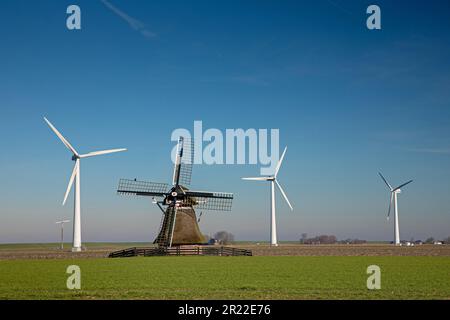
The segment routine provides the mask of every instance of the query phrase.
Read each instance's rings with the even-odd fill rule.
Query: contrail
[[[157,37],[155,33],[147,29],[146,28],[144,23],[130,16],[121,10],[114,6],[109,2],[106,0],[100,0],[105,6],[122,19],[128,23],[131,28],[141,33],[144,37],[148,38],[152,38]]]
[[[450,148],[410,148],[406,150],[412,152],[426,153],[443,154],[450,154]]]
[[[331,0],[327,0],[327,2],[333,6],[338,9],[342,12],[346,14],[352,18],[356,20],[358,20],[358,19],[354,13],[349,10],[345,8],[339,4]]]

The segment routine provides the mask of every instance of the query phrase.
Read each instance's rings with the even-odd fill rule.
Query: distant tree
[[[446,244],[450,244],[450,236],[448,237],[443,239],[443,243]]]
[[[336,236],[332,235],[321,235],[313,238],[309,238],[305,240],[304,241],[305,244],[333,244],[337,243],[337,239]]]
[[[434,242],[434,238],[432,237],[430,237],[426,239],[425,242],[427,244],[433,244]]]
[[[340,244],[363,244],[367,243],[367,240],[355,239],[351,239],[350,238],[343,240],[339,241]]]
[[[226,231],[220,231],[216,233],[215,232],[214,238],[220,242],[222,244],[228,244],[234,241],[234,236],[233,234]]]
[[[367,240],[355,239],[354,238],[351,242],[351,244],[363,244],[367,243]]]

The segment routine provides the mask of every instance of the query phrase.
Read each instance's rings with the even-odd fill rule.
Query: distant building
[[[210,240],[209,238],[208,244],[211,245],[219,245],[219,240],[212,238]]]

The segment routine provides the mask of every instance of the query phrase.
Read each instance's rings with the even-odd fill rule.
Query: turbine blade
[[[390,190],[392,191],[393,189],[392,187],[380,172],[379,173],[380,177],[381,177]]]
[[[394,191],[398,190],[403,187],[411,183],[412,182],[414,181],[412,180],[409,181],[401,185],[394,189]]]
[[[393,200],[394,194],[394,192],[391,192],[389,207],[388,212],[387,219],[388,221],[390,217],[390,213]]]
[[[260,181],[267,181],[271,178],[267,177],[245,177],[240,179],[245,180]]]
[[[70,222],[70,220],[64,220],[55,222],[57,224],[61,224]]]
[[[75,163],[74,170],[73,168],[72,174],[69,181],[68,187],[67,187],[63,202],[63,205],[65,205],[66,201],[73,184],[75,176],[78,174],[79,163],[79,159],[77,159]]]
[[[280,159],[276,167],[275,171],[274,176],[277,177],[278,171],[279,171],[284,158],[285,154],[287,150],[287,146],[286,146]]]
[[[77,157],[78,155],[78,153],[73,147],[56,128],[52,125],[48,119],[44,117],[44,119],[48,125],[52,130],[64,144],[67,148],[73,152]]]
[[[102,155],[119,152],[125,151],[128,149],[122,148],[118,149],[113,149],[100,151],[90,152],[86,154],[80,155],[80,158],[85,158],[95,156]]]
[[[282,194],[284,198],[289,206],[291,210],[292,212],[293,210],[293,208],[291,204],[288,199],[288,198],[283,189],[276,179],[275,178],[275,182]]]

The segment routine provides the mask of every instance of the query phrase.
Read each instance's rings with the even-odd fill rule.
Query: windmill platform
[[[120,258],[142,256],[150,257],[151,256],[226,256],[252,256],[252,251],[250,250],[224,246],[202,245],[182,245],[184,246],[164,247],[134,247],[110,253],[108,257],[111,258]]]

